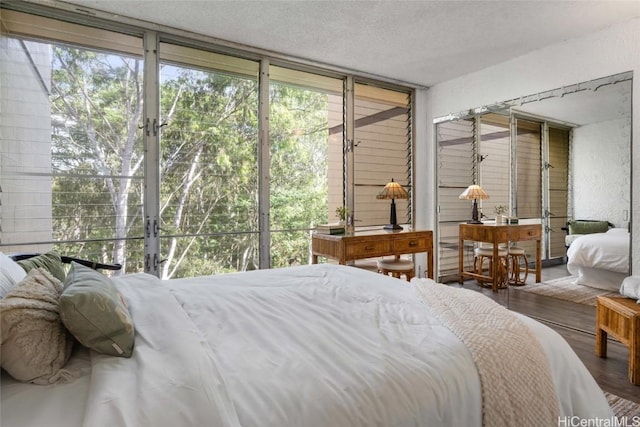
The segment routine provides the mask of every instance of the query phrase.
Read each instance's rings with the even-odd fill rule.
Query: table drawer
[[[412,253],[427,252],[430,247],[429,243],[429,239],[425,238],[415,237],[413,238],[399,239],[393,240],[393,249],[394,253],[402,254],[403,253]]]
[[[541,236],[541,225],[532,225],[534,226],[519,227],[515,227],[509,231],[509,241],[518,241],[535,240]]]
[[[372,240],[370,241],[353,243],[346,245],[345,252],[346,250],[346,258],[350,260],[355,259],[367,258],[371,257],[388,255],[391,249],[391,243],[387,240]]]

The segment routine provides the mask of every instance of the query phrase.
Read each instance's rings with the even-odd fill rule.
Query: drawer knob
[[[418,242],[416,241],[410,241],[409,244],[410,247],[413,247],[418,246]]]
[[[367,246],[365,246],[364,249],[366,251],[370,251],[374,250],[375,247],[371,245]]]

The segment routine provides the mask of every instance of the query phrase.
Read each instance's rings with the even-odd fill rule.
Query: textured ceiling
[[[640,16],[640,0],[620,1],[356,1],[343,0],[307,1],[302,0],[282,1],[269,0],[257,1],[179,1],[80,0],[66,2],[107,12],[119,16],[134,18],[280,54],[419,86],[428,86],[473,72],[547,46],[597,31]],[[630,86],[625,84],[599,91],[564,97],[547,102],[533,103],[519,109],[536,114],[578,124],[586,124],[628,115],[631,107]]]
[[[272,1],[173,1],[81,0],[68,2],[120,15],[135,18],[304,59],[336,66],[398,81],[427,86],[472,72],[546,46],[602,29],[640,15],[640,1],[347,1]]]

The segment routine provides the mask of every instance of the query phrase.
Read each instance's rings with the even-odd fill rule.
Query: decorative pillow
[[[608,231],[609,225],[608,221],[593,221],[577,220],[569,221],[569,234],[582,234],[603,233]]]
[[[62,282],[65,280],[66,274],[60,255],[55,252],[47,252],[47,253],[39,255],[16,262],[28,273],[31,269],[41,267],[47,270],[55,277]]]
[[[64,283],[64,290],[60,299],[60,315],[64,324],[77,340],[85,346],[101,353],[117,356],[131,357],[134,341],[134,329],[131,317],[122,297],[110,279],[99,272],[72,261],[70,270]]]
[[[61,322],[58,312],[58,300],[62,292],[62,284],[46,270],[42,268],[31,269],[24,279],[13,288],[0,302],[0,318],[2,337],[2,346],[0,354],[0,364],[11,376],[20,381],[31,382],[38,384],[49,384],[67,381],[62,369],[70,355],[74,341]]]
[[[22,280],[26,277],[26,272],[15,261],[5,254],[0,252],[0,298],[2,298]]]

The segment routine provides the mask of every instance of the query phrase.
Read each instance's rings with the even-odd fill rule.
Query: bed
[[[66,380],[58,384],[40,385],[17,381],[2,371],[1,426],[200,426],[423,426],[542,425],[536,404],[556,409],[550,425],[556,425],[557,417],[608,418],[614,416],[602,392],[569,345],[553,330],[527,317],[510,312],[477,292],[438,284],[428,279],[415,279],[410,283],[353,267],[323,264],[163,281],[143,273],[108,279],[125,301],[135,329],[133,349],[129,357],[115,357],[76,344],[63,368]],[[504,323],[523,329],[523,339],[532,341],[544,359],[539,368],[549,373],[551,393],[538,393],[545,380],[530,370],[539,366],[518,357],[507,333],[499,333]],[[493,343],[464,344],[467,335],[482,327],[500,337]],[[472,317],[471,328],[451,328],[446,323],[463,305]],[[481,373],[478,356],[469,349],[479,347],[500,375],[492,379]],[[532,421],[513,420],[521,411],[533,413]],[[508,316],[510,322],[490,322],[498,316]],[[490,400],[498,414],[488,414]],[[531,390],[538,394],[535,400],[525,396]]]
[[[629,274],[629,259],[630,237],[628,230],[623,228],[612,228],[606,232],[583,235],[574,240],[567,251],[567,268],[570,274],[577,277],[574,284],[578,284],[610,291],[618,292],[623,281]]]

